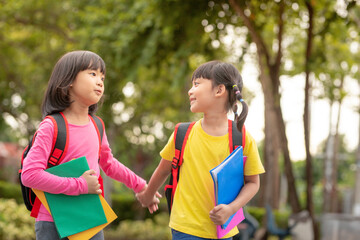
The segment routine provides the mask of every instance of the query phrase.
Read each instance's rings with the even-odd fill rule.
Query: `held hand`
[[[159,209],[158,206],[158,205],[160,202],[159,198],[161,198],[162,197],[160,193],[158,192],[156,192],[154,197],[153,198],[153,202],[152,204],[148,206],[148,209],[151,214],[155,212]]]
[[[153,204],[149,206],[148,205],[148,209],[151,214],[152,214],[158,210],[159,208],[158,209],[158,204]]]
[[[146,191],[142,191],[136,194],[136,196],[137,200],[141,203],[142,207],[147,207],[153,204],[157,204],[161,201],[158,199],[162,197],[157,191],[156,194],[153,196],[148,196],[148,193]]]
[[[158,210],[158,203],[161,201],[158,199],[162,197],[157,191],[154,196],[148,196],[148,192],[146,191],[147,187],[147,184],[140,192],[136,194],[136,196],[137,200],[141,203],[142,207],[148,207],[150,213],[152,213]]]
[[[86,180],[88,188],[88,194],[101,194],[102,192],[101,188],[100,190],[100,185],[98,179],[98,177],[94,174],[97,173],[93,170],[87,170],[89,171],[85,171],[82,175],[82,177]]]
[[[221,225],[225,224],[228,219],[233,213],[233,212],[230,206],[225,204],[220,204],[212,209],[210,212],[210,219],[217,225]]]

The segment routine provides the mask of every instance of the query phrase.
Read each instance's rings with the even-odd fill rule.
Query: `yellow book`
[[[99,195],[100,200],[107,220],[107,223],[97,226],[76,234],[68,236],[69,240],[84,240],[89,239],[106,227],[109,224],[117,218],[117,216],[115,213],[105,200],[102,195]],[[41,202],[47,210],[51,213],[50,209],[45,196],[44,192],[36,189],[32,189]]]

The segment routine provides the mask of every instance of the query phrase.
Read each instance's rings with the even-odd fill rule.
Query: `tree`
[[[324,91],[318,96],[329,100],[330,107],[329,124],[329,134],[324,162],[324,212],[337,212],[338,200],[337,192],[338,170],[339,138],[339,128],[342,102],[347,94],[343,87],[345,78],[354,77],[351,70],[355,63],[354,54],[350,49],[351,43],[353,40],[350,33],[354,30],[350,23],[352,22],[350,15],[356,5],[356,1],[350,1],[344,7],[342,15],[336,8],[329,3],[328,7],[332,7],[333,11],[329,11],[323,24],[318,27],[319,31],[315,40],[316,48],[312,62],[319,63],[316,68],[311,68],[315,75],[319,80]],[[320,50],[322,46],[329,46],[333,46],[325,51]],[[337,114],[336,118],[333,118],[333,113]]]
[[[268,176],[274,179],[278,178],[278,162],[279,155],[278,151],[281,150],[285,165],[285,173],[287,177],[288,183],[289,200],[293,211],[298,213],[301,209],[295,184],[287,141],[286,130],[280,103],[281,95],[279,88],[280,86],[280,77],[283,53],[283,43],[285,18],[289,13],[286,9],[290,3],[284,1],[274,2],[258,3],[247,1],[238,2],[234,0],[229,1],[232,8],[242,21],[242,24],[247,27],[251,40],[257,46],[257,58],[260,71],[260,80],[264,94],[265,114],[265,165],[268,171]],[[266,190],[268,192],[265,196],[265,200],[276,206],[277,203],[271,200],[270,194],[274,192],[270,184],[270,180]],[[273,13],[267,16],[274,16],[274,18],[265,17],[260,12],[265,10]],[[266,31],[268,27],[275,29],[275,31]],[[279,192],[275,190],[275,195]],[[276,45],[275,50],[272,46]],[[274,185],[278,185],[276,181]]]
[[[310,81],[311,67],[310,67],[313,42],[314,32],[313,34],[314,22],[314,6],[312,1],[306,1],[305,4],[308,11],[308,16],[309,20],[308,22],[307,41],[305,55],[305,86],[304,93],[305,97],[304,108],[304,113],[303,117],[304,129],[305,147],[306,153],[306,190],[306,207],[311,217],[313,225],[314,239],[319,239],[318,230],[318,225],[315,220],[314,208],[313,199],[313,182],[312,161],[312,157],[310,151],[310,103],[311,85]]]
[[[74,41],[68,33],[67,29],[66,21],[72,21],[71,13],[66,10],[63,6],[55,2],[45,1],[6,1],[0,5],[0,63],[3,67],[0,70],[0,75],[1,79],[0,86],[2,90],[0,94],[0,112],[3,116],[0,119],[0,129],[6,133],[1,140],[17,140],[34,132],[34,130],[40,118],[40,105],[44,90],[52,68],[59,56],[66,51],[67,46],[72,46]],[[15,130],[11,130],[5,122],[5,120],[10,121],[14,126]],[[66,5],[66,1],[62,4]]]

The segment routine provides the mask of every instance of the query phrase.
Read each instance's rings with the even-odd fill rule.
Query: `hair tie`
[[[239,100],[240,102],[244,102],[244,100],[242,99]]]
[[[233,84],[233,88],[237,87],[236,83],[234,86]]]
[[[235,92],[236,95],[241,93],[240,92],[239,90]]]

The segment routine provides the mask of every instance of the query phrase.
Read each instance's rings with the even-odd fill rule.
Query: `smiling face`
[[[103,73],[99,69],[95,70],[89,69],[85,69],[87,70],[80,71],[77,75],[69,90],[70,96],[71,101],[76,104],[83,106],[88,107],[95,104],[99,102],[99,101],[103,95],[104,91],[104,81],[105,77]]]
[[[208,79],[202,78],[197,78],[192,81],[192,87],[188,92],[190,103],[190,110],[195,113],[196,112],[201,112],[205,113],[206,112],[214,106],[216,98],[216,90],[217,89],[212,86],[212,81]]]

